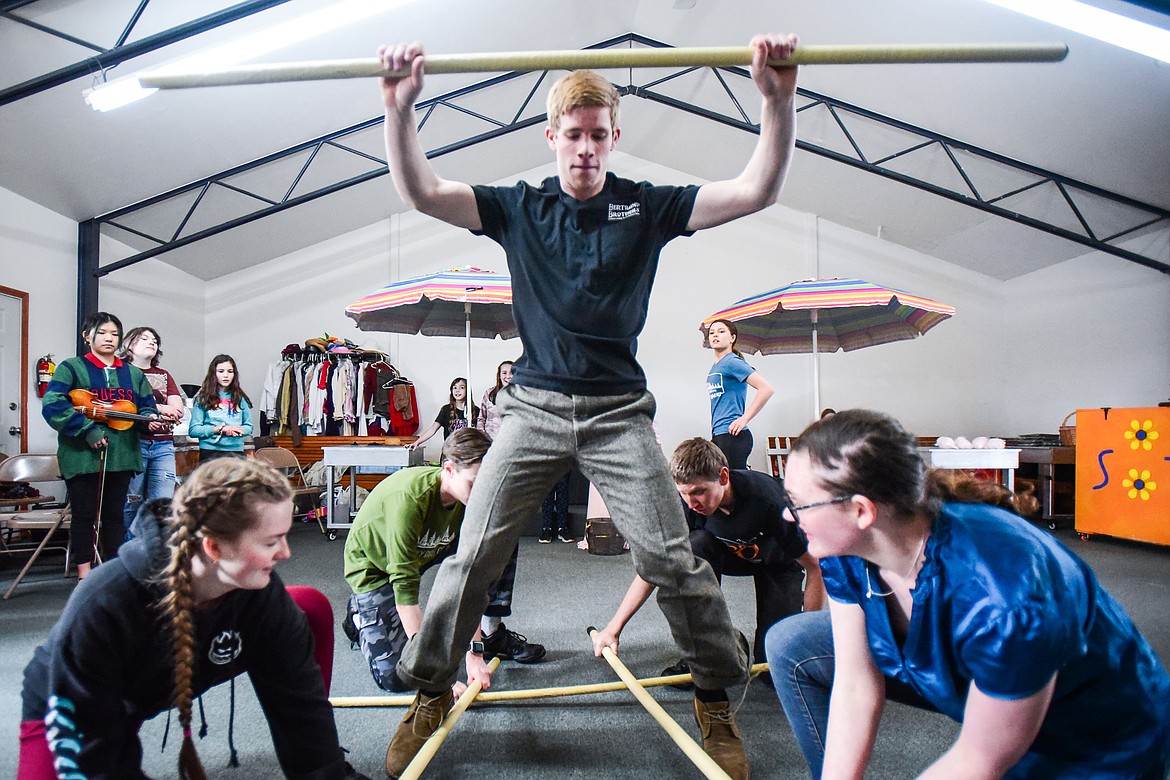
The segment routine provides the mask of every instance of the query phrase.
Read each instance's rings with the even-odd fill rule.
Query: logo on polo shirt
[[[636,203],[629,204],[609,204],[608,209],[608,221],[613,222],[620,221],[632,217],[640,216],[640,203]]]

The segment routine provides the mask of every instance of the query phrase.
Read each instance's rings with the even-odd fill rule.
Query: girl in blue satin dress
[[[998,486],[926,471],[913,438],[896,420],[875,412],[849,409],[815,423],[800,436],[787,463],[786,482],[790,504],[785,516],[799,523],[821,567],[830,601],[830,613],[806,613],[781,621],[769,631],[765,650],[778,694],[814,777],[861,777],[871,751],[884,701],[889,698],[938,710],[963,724],[956,741],[921,777],[1135,778],[1161,780],[1170,766],[1170,678],[1121,606],[1104,590],[1091,569],[1052,538],[1012,512],[1014,497]]]

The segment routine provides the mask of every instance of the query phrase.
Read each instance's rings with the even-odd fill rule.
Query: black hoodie
[[[24,672],[23,720],[45,720],[59,775],[80,778],[146,778],[141,769],[142,748],[137,733],[141,722],[171,708],[173,693],[172,647],[169,629],[157,605],[163,590],[155,580],[168,555],[161,525],[170,505],[164,500],[147,503],[134,523],[135,539],[121,547],[118,557],[98,567],[76,587],[45,645],[38,648]],[[320,671],[313,656],[313,640],[306,619],[275,574],[264,590],[235,590],[195,613],[193,688],[195,695],[247,671],[268,720],[278,759],[286,776],[298,780],[326,780],[349,777]],[[78,764],[71,775],[69,763]]]

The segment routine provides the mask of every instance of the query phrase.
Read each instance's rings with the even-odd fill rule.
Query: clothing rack
[[[388,361],[387,356],[382,353],[360,352],[322,352],[310,349],[305,349],[292,352],[282,353],[282,359],[288,361],[314,362],[318,363],[327,361],[336,362],[346,359],[356,363]]]

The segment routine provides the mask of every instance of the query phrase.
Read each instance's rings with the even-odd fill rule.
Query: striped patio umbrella
[[[781,288],[744,299],[706,318],[699,327],[705,336],[713,320],[725,319],[735,323],[738,331],[737,348],[746,354],[784,354],[811,353],[814,357],[814,420],[820,412],[819,353],[847,351],[920,336],[956,312],[953,307],[925,298],[853,278],[798,281]]]
[[[361,330],[433,336],[465,336],[467,344],[468,400],[473,398],[471,390],[471,338],[513,338],[519,335],[511,313],[512,294],[509,276],[470,266],[465,266],[391,283],[347,306],[345,312]]]

